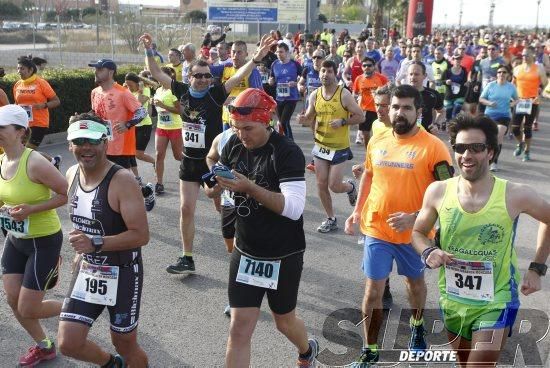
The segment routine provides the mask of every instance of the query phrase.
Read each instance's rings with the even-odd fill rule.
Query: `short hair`
[[[490,42],[489,43],[488,41],[487,46],[493,46],[498,50],[500,50],[500,48],[498,44],[492,41]]]
[[[410,63],[408,67],[415,65],[416,65],[420,66],[424,75],[426,75],[426,67],[424,63],[420,61],[415,60],[411,62]]]
[[[184,44],[182,48],[182,51],[188,49],[194,53],[196,52],[196,47],[191,43],[186,43],[188,44]]]
[[[137,83],[139,83],[141,81],[137,74],[133,73],[134,72],[130,72],[125,75],[125,80],[127,81],[131,81]]]
[[[197,66],[205,67],[209,67],[209,65],[205,60],[199,59],[197,60],[195,60],[189,64],[189,73],[191,73],[194,67]]]
[[[384,86],[377,88],[374,93],[374,97],[379,96],[387,96],[391,98],[392,92],[392,87],[391,89],[390,85],[384,85]]]
[[[414,105],[417,110],[422,107],[423,102],[422,97],[420,93],[417,89],[410,85],[401,85],[394,88],[392,92],[392,97],[403,98],[414,98]]]
[[[326,56],[326,54],[324,50],[322,50],[318,49],[314,51],[313,54],[319,53],[324,59]]]
[[[236,40],[238,41],[234,41],[232,46],[240,47],[244,47],[245,50],[247,50],[247,46],[246,42],[245,42],[241,40]]]
[[[450,141],[453,146],[456,142],[456,138],[459,132],[464,130],[477,129],[483,131],[486,138],[486,143],[495,153],[499,150],[498,139],[498,128],[496,123],[491,118],[486,115],[473,116],[465,114],[460,114],[450,122],[448,127],[449,129]]]
[[[376,61],[372,58],[368,56],[365,56],[362,60],[362,62],[370,61],[371,62],[374,64],[376,64]]]
[[[74,115],[69,118],[69,124],[71,124],[74,122],[82,120],[88,120],[96,122],[106,126],[108,124],[92,110],[90,112],[78,114]]]
[[[33,63],[38,66],[43,64],[47,64],[47,60],[43,58],[39,57],[33,57],[32,60]]]
[[[18,64],[19,64],[27,68],[32,69],[33,73],[31,74],[35,74],[37,72],[37,68],[36,64],[32,61],[32,59],[27,56],[22,56],[18,58]]]
[[[287,53],[289,50],[289,49],[288,45],[284,42],[280,42],[277,44],[277,48],[281,48],[285,50]]]
[[[181,51],[176,48],[170,48],[169,51],[172,51],[175,52],[181,59],[182,55]]]
[[[331,60],[324,60],[322,64],[321,63],[321,67],[327,68],[331,68],[333,69],[335,74],[337,74],[338,70],[338,68],[336,64]]]

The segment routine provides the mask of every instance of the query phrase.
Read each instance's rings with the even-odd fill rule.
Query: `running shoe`
[[[367,368],[372,367],[378,362],[379,358],[379,352],[373,352],[368,348],[362,348],[361,353],[361,354],[357,360],[353,363],[351,365],[352,368]]]
[[[319,344],[317,340],[315,339],[309,339],[308,342],[311,349],[311,352],[309,358],[299,358],[297,363],[297,367],[302,368],[313,368],[315,364],[315,359],[317,356],[319,352]]]
[[[446,122],[443,122],[440,127],[440,131],[445,132],[447,130],[447,126]]]
[[[155,185],[155,194],[158,195],[164,194],[165,191],[164,186],[163,184],[157,183]]]
[[[347,193],[350,205],[353,206],[355,206],[357,199],[358,195],[357,191],[356,184],[352,179],[349,179],[345,181],[353,186],[351,191]]]
[[[19,362],[19,367],[33,367],[41,362],[51,360],[56,358],[56,349],[54,343],[51,344],[50,348],[41,347],[42,341],[41,343],[30,348],[25,355],[20,357]]]
[[[364,138],[361,132],[362,131],[358,131],[356,135],[356,138],[355,143],[358,145],[360,145],[364,144]]]
[[[121,355],[117,354],[114,357],[114,363],[109,367],[112,368],[125,368],[126,366],[124,359]]]
[[[306,165],[306,169],[312,172],[315,172],[315,164],[313,159],[309,164]]]
[[[389,283],[389,278],[388,281],[386,283],[383,295],[383,301],[382,299],[383,309],[385,310],[390,310],[393,304],[393,297],[391,293]]]
[[[53,164],[60,172],[60,166],[62,161],[62,157],[59,155],[57,155],[53,157]]]
[[[524,156],[522,160],[524,162],[531,161],[530,157],[530,153],[529,151],[525,151],[524,154]]]
[[[361,235],[358,237],[357,244],[362,245],[364,245],[365,239],[365,235]]]
[[[424,325],[419,325],[421,326],[411,326],[411,337],[409,343],[409,350],[414,352],[425,351],[427,347],[427,345],[424,338],[425,334]]]
[[[491,163],[490,166],[490,170],[491,172],[495,172],[499,171],[498,165],[495,163]]]
[[[231,309],[230,305],[227,305],[224,309],[224,315],[226,315],[228,317],[232,316],[231,315]]]
[[[147,183],[147,185],[146,185],[141,188],[143,197],[144,197],[144,200],[146,211],[150,211],[154,208],[155,204],[155,197],[154,188],[152,183]]]
[[[516,157],[520,156],[523,151],[524,145],[523,147],[523,143],[520,143],[516,145],[516,149],[514,150],[513,155]]]
[[[173,274],[185,274],[194,273],[195,271],[195,267],[194,260],[190,257],[182,256],[184,257],[178,257],[178,261],[173,265],[168,266],[166,269],[167,272]]]
[[[335,217],[334,219],[327,218],[317,229],[318,232],[323,233],[327,233],[338,229],[337,221]]]

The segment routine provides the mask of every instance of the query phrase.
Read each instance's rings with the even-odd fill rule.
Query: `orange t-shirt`
[[[536,98],[539,93],[539,86],[541,83],[541,79],[539,73],[538,67],[535,63],[531,65],[527,71],[527,64],[522,64],[517,66],[514,70],[515,83],[516,85],[519,98],[523,99],[532,98]]]
[[[368,77],[363,74],[356,78],[353,84],[353,92],[357,93],[361,93],[361,101],[360,106],[363,111],[376,111],[375,107],[374,102],[373,92],[379,87],[386,85],[388,81],[387,77],[382,74],[376,72],[370,77]]]
[[[362,233],[375,238],[396,244],[410,244],[412,229],[398,233],[387,224],[388,215],[398,212],[412,213],[421,209],[424,194],[429,184],[435,181],[433,172],[435,164],[445,161],[452,165],[450,153],[444,143],[437,137],[423,130],[419,130],[414,136],[403,139],[396,138],[391,130],[379,135],[372,137],[368,145],[365,165],[366,169],[372,176],[372,183],[368,197],[361,214],[361,229]]]
[[[91,100],[92,110],[100,117],[105,120],[109,120],[112,124],[129,121],[133,116],[135,111],[141,107],[140,103],[132,94],[129,90],[116,83],[107,92],[100,86],[91,91]],[[136,147],[135,128],[133,127],[124,133],[120,134],[113,130],[113,141],[109,142],[107,152],[108,155],[119,156],[136,155]]]
[[[40,127],[49,128],[49,111],[47,108],[41,109],[35,109],[30,106],[37,104],[44,104],[50,99],[56,96],[56,94],[51,87],[48,82],[36,75],[26,80],[18,80],[13,87],[13,93],[15,101],[15,104],[22,106],[27,111],[30,120],[29,124],[30,127]]]

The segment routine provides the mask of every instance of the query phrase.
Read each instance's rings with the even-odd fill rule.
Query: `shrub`
[[[3,17],[8,18],[19,18],[23,16],[23,10],[18,6],[10,1],[0,1],[0,9],[2,9],[2,13]]]
[[[200,10],[194,10],[192,11],[191,11],[185,15],[185,20],[191,20],[194,22],[205,22],[207,18],[207,14],[204,11]]]
[[[69,117],[77,113],[87,112],[91,110],[90,94],[92,89],[95,88],[94,77],[94,71],[92,68],[82,69],[76,69],[48,68],[43,73],[41,77],[48,81],[61,101],[61,105],[54,109],[50,110],[50,129],[49,133],[55,133],[67,130]],[[0,86],[7,94],[10,101],[14,103],[13,94],[13,85],[19,79],[19,75],[15,74],[7,74],[0,82]],[[115,80],[120,84],[124,83],[125,74],[129,72],[139,72],[143,67],[139,65],[123,65],[118,68]]]

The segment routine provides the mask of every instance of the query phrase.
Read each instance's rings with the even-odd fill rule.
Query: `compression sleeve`
[[[281,215],[295,221],[299,219],[302,215],[305,207],[306,191],[306,181],[292,181],[288,182],[280,183],[280,188],[285,200],[285,203],[283,211]]]
[[[133,117],[125,124],[128,129],[140,123],[147,115],[147,110],[143,107],[139,107],[134,113]]]

